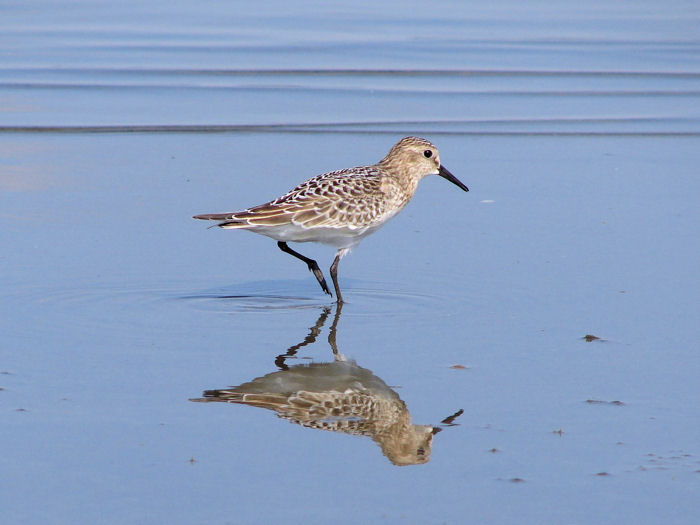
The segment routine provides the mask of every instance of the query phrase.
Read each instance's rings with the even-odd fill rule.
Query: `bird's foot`
[[[322,272],[316,262],[312,261],[308,266],[309,270],[314,274],[321,287],[326,294],[333,296],[329,289],[326,282]]]

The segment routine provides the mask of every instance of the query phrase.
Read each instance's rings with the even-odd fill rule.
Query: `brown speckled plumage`
[[[331,172],[312,178],[299,185],[284,195],[272,201],[243,211],[226,214],[215,219],[224,221],[218,226],[225,228],[238,228],[251,229],[257,226],[277,226],[290,223],[295,224],[307,229],[317,227],[358,229],[367,227],[378,221],[392,208],[391,203],[381,192],[381,173],[373,167],[359,167]]]
[[[230,389],[204,391],[204,397],[193,400],[200,402],[223,402],[247,405],[272,410],[281,418],[304,427],[361,436],[368,436],[379,445],[384,455],[395,465],[421,464],[429,460],[434,429],[429,425],[416,425],[411,423],[411,418],[405,404],[393,390],[371,372],[350,361],[295,366],[287,370],[275,372]]]

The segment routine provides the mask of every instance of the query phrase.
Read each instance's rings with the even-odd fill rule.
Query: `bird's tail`
[[[194,219],[209,220],[214,220],[223,221],[227,220],[232,219],[235,214],[231,213],[221,213],[217,214],[205,214],[197,215],[193,216]]]
[[[232,228],[244,228],[249,227],[249,223],[244,220],[236,219],[234,213],[220,213],[218,214],[202,214],[193,216],[194,219],[219,221],[223,221],[218,224],[211,226],[212,227],[218,226],[218,227],[231,229]]]

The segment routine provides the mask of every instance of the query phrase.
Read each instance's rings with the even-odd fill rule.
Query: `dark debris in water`
[[[449,366],[451,369],[464,370],[469,369],[465,365],[457,364]]]
[[[696,467],[700,462],[691,454],[683,450],[671,450],[666,454],[662,455],[653,453],[649,453],[645,455],[646,459],[646,465],[640,465],[637,470],[642,471],[655,471],[678,470],[689,470],[696,469],[692,472],[700,472]]]
[[[498,477],[499,478],[495,478],[499,481],[507,481],[513,483],[524,483],[525,481],[525,479],[518,477],[509,478],[509,479]]]
[[[587,399],[585,402],[588,404],[604,404],[618,406],[625,406],[624,402],[618,400],[608,401],[603,400]]]
[[[592,342],[594,341],[605,342],[606,340],[594,335],[590,334],[587,334],[581,338],[586,342]]]

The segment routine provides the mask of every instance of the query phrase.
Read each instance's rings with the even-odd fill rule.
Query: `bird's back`
[[[219,227],[231,229],[246,229],[272,237],[279,241],[293,241],[297,242],[314,241],[344,247],[356,244],[362,238],[375,230],[398,211],[395,200],[399,187],[389,176],[376,166],[362,166],[326,173],[309,179],[275,200],[240,211],[220,214],[199,215],[194,218],[220,221]]]

